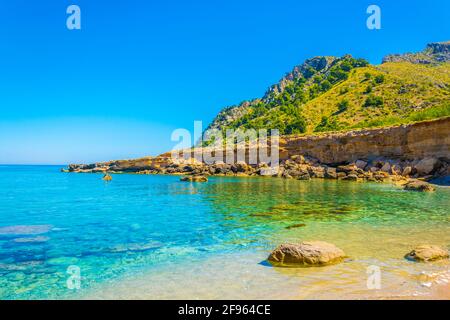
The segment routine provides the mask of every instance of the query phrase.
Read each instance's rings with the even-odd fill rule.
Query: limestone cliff
[[[71,172],[91,172],[95,173],[108,172],[116,172],[150,174],[186,174],[225,175],[273,175],[288,178],[306,179],[315,178],[347,179],[351,180],[366,179],[370,181],[382,181],[392,175],[393,179],[404,177],[423,178],[427,180],[450,175],[450,117],[440,119],[380,129],[368,129],[348,132],[310,136],[291,136],[281,138],[279,153],[280,163],[278,168],[274,171],[265,164],[261,163],[250,165],[244,162],[237,162],[232,164],[220,163],[206,165],[193,159],[182,161],[173,161],[170,152],[159,156],[130,160],[120,160],[86,165],[80,164],[70,165],[66,171]]]
[[[441,119],[421,122],[413,124],[377,129],[370,129],[323,135],[319,136],[293,136],[284,138],[281,144],[284,158],[297,154],[301,154],[313,157],[326,164],[349,162],[359,159],[373,159],[377,157],[411,160],[432,157],[450,160],[450,117]]]

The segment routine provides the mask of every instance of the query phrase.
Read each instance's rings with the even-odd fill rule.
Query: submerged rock
[[[12,226],[0,227],[0,235],[32,235],[43,234],[48,232],[52,229],[53,225],[16,225]]]
[[[43,265],[44,261],[40,261],[33,260],[29,261],[16,263],[0,263],[0,271],[16,272],[17,271],[24,271],[28,269],[33,269],[33,272],[35,272],[37,266]]]
[[[56,257],[46,260],[46,263],[50,265],[54,265],[67,266],[75,264],[79,261],[79,258],[75,257],[63,256],[61,257]]]
[[[342,178],[342,180],[353,181],[358,181],[358,176],[355,174],[351,174],[347,175],[348,176]]]
[[[180,180],[180,181],[191,182],[207,182],[208,180],[206,176],[198,175],[189,175],[191,176],[182,177]]]
[[[298,223],[300,224],[289,225],[291,226],[286,226],[285,229],[292,229],[297,228],[304,227],[307,225],[303,223]]]
[[[296,205],[290,204],[277,204],[269,208],[269,211],[287,211],[299,209],[298,208]]]
[[[345,257],[345,253],[334,245],[323,241],[309,241],[297,244],[289,243],[280,245],[269,255],[268,260],[271,263],[276,266],[322,266],[341,262]]]
[[[428,261],[433,261],[448,258],[449,256],[448,251],[438,246],[434,245],[422,245],[417,247],[413,250],[407,254],[406,253],[405,258],[411,260],[427,262]]]
[[[151,242],[143,243],[134,243],[120,244],[108,249],[107,251],[113,253],[134,252],[139,252],[157,249],[163,246],[163,244],[159,242],[155,241],[149,241]]]
[[[407,190],[415,191],[428,192],[435,191],[435,187],[434,187],[429,183],[423,181],[417,180],[413,180],[408,182],[404,185],[404,189]]]
[[[46,242],[51,239],[48,237],[42,236],[38,236],[36,237],[20,238],[16,238],[12,240],[13,242],[20,243],[37,243]]]

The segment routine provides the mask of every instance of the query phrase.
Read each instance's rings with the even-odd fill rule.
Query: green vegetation
[[[384,82],[385,78],[386,77],[382,74],[378,74],[374,79],[376,84],[380,84]]]
[[[336,113],[341,113],[346,111],[347,110],[349,106],[349,101],[345,99],[341,101],[337,104],[338,112]]]
[[[369,95],[366,99],[364,103],[364,107],[378,107],[383,105],[383,100],[381,97],[373,95]]]
[[[350,56],[345,56],[339,59],[333,58],[320,58],[312,59],[311,64],[304,65],[302,71],[302,76],[291,80],[283,79],[279,86],[272,87],[272,91],[269,92],[264,99],[256,100],[250,104],[245,113],[233,121],[227,123],[221,127],[221,130],[243,128],[249,128],[258,129],[265,128],[278,129],[281,134],[297,134],[307,132],[308,124],[307,118],[302,114],[302,106],[306,103],[322,95],[336,86],[348,79],[352,70],[367,66],[368,62],[362,59],[356,59]],[[343,100],[343,105],[337,108],[343,112],[348,106],[348,101]],[[219,122],[226,118],[223,113],[216,118]],[[350,89],[340,91],[344,94]],[[283,86],[282,90],[278,89]]]
[[[431,107],[426,109],[413,112],[405,118],[398,116],[391,115],[361,122],[349,128],[350,129],[357,129],[379,127],[383,127],[395,125],[412,123],[420,121],[423,121],[441,118],[450,116],[450,103],[447,102],[442,105]]]
[[[334,131],[338,131],[339,129],[339,124],[338,124],[336,119],[335,118],[327,117],[323,116],[321,122],[316,127],[314,130],[314,132],[319,132]]]
[[[433,119],[450,115],[449,99],[450,95],[450,62],[427,65],[408,62],[390,62],[375,66],[369,65],[364,59],[356,59],[350,56],[345,56],[340,58],[326,57],[319,57],[308,60],[288,74],[276,85],[271,87],[263,98],[247,102],[235,107],[224,109],[216,118],[210,127],[225,130],[229,128],[278,129],[281,134],[309,134],[315,132],[322,132],[386,126]]]

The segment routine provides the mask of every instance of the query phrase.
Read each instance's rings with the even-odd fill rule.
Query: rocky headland
[[[197,176],[272,176],[287,179],[309,180],[314,178],[325,179],[334,179],[354,181],[391,182],[406,185],[409,190],[432,191],[434,188],[419,182],[433,180],[450,176],[450,117],[447,118],[379,129],[369,129],[346,132],[307,136],[288,136],[280,139],[279,156],[279,165],[274,168],[262,162],[252,165],[242,161],[231,164],[220,162],[208,165],[193,158],[188,159],[174,160],[169,152],[158,156],[129,160],[121,160],[89,164],[72,164],[63,170],[67,172],[90,173],[178,174]],[[185,181],[198,181],[202,179],[192,178]]]
[[[309,180],[314,178],[380,182],[389,181],[405,185],[407,190],[431,191],[435,189],[424,182],[437,179],[444,184],[450,184],[450,112],[449,95],[450,41],[429,43],[424,50],[416,53],[386,55],[381,65],[371,65],[368,61],[347,55],[340,57],[314,57],[295,67],[276,84],[270,86],[262,98],[245,101],[238,105],[224,108],[207,127],[222,132],[229,129],[277,129],[281,135],[279,143],[279,162],[275,164],[266,163],[262,160],[248,161],[254,148],[251,144],[245,147],[246,161],[217,161],[207,164],[202,158],[194,157],[199,149],[187,150],[188,158],[182,160],[174,159],[169,152],[155,157],[87,164],[71,164],[64,172],[97,173],[178,174],[194,176],[182,180],[196,182],[205,181],[208,175],[237,176],[274,176],[287,179]],[[205,140],[195,148],[211,147],[212,140]],[[216,150],[220,154],[226,151]]]

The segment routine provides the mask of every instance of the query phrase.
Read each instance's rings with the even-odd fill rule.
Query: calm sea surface
[[[426,264],[407,261],[402,256],[416,245],[429,243],[450,247],[450,188],[440,187],[433,193],[405,192],[398,187],[386,184],[327,181],[303,181],[263,178],[212,177],[208,183],[181,183],[178,176],[140,175],[114,175],[111,182],[103,182],[99,174],[62,174],[56,166],[0,166],[0,299],[149,298],[388,298],[417,296],[422,297],[432,293],[435,287],[449,282],[450,266],[448,261]],[[263,262],[269,252],[282,241],[322,240],[334,243],[345,251],[350,259],[339,265],[317,268],[272,268]],[[380,267],[382,289],[371,290],[367,289],[368,266]]]

